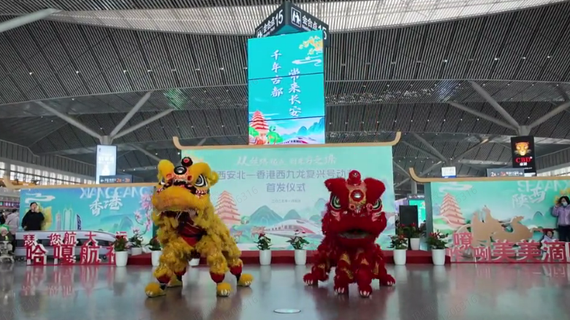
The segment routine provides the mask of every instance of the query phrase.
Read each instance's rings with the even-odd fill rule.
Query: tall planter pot
[[[409,239],[410,245],[410,249],[413,250],[419,250],[420,248],[420,238],[411,238]]]
[[[445,259],[446,255],[445,253],[445,249],[432,249],[432,261],[435,266],[441,266],[445,265]]]
[[[152,265],[153,267],[157,267],[159,265],[159,261],[162,254],[162,251],[160,250],[153,251],[155,250],[151,251],[151,257]]]
[[[395,265],[401,266],[406,264],[406,259],[407,249],[394,249],[393,252],[393,256]]]
[[[306,265],[307,255],[307,254],[306,250],[302,249],[296,249],[294,253],[294,258],[296,266],[297,265]]]
[[[267,266],[271,264],[271,260],[272,256],[271,254],[271,250],[260,250],[259,253],[259,257],[260,265],[265,266]]]
[[[117,251],[119,252],[115,252],[115,263],[117,267],[124,267],[127,265],[128,259],[128,252],[126,251]]]

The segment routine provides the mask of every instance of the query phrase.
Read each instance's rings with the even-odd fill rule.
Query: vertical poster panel
[[[98,184],[101,176],[109,176],[116,175],[117,146],[107,145],[98,145],[96,158],[97,162],[96,167],[96,183]]]
[[[29,208],[30,203],[35,202],[39,205],[47,220],[51,222],[45,226],[45,231],[89,230],[107,232],[113,234],[120,231],[127,231],[129,237],[136,233],[141,234],[146,242],[152,238],[152,225],[151,214],[153,210],[151,199],[153,187],[94,187],[39,189],[23,189],[20,193],[21,208],[19,213],[22,220]]]
[[[249,144],[323,144],[325,140],[325,120],[324,63],[322,31],[313,31],[274,37],[250,39],[248,43],[248,76]]]
[[[551,214],[552,209],[559,197],[570,193],[570,180],[507,180],[501,181],[434,182],[430,184],[431,193],[429,202],[433,215],[433,229],[450,235],[451,257],[466,262],[475,262],[479,261],[492,262],[518,261],[528,262],[521,246],[531,240],[532,250],[538,248],[538,243],[543,237],[543,231],[556,229],[557,219]],[[510,256],[505,256],[506,252],[510,252]]]
[[[321,219],[330,195],[324,185],[326,179],[340,177],[346,178],[349,171],[355,169],[360,171],[363,177],[373,177],[384,182],[387,189],[382,199],[388,219],[388,226],[378,241],[387,250],[390,235],[394,233],[395,196],[393,186],[392,147],[348,147],[288,148],[220,149],[182,150],[182,156],[189,156],[196,162],[206,162],[220,175],[220,181],[211,190],[212,201],[216,207],[216,212],[226,224],[242,250],[257,250],[254,242],[259,234],[263,232],[273,239],[274,249],[292,249],[286,241],[298,230],[304,232],[310,244],[309,249],[314,249],[322,239]]]

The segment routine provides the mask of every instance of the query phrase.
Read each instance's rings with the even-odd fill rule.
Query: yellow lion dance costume
[[[152,197],[152,202],[154,207],[153,220],[158,229],[157,237],[163,248],[163,251],[158,268],[153,273],[159,283],[151,283],[147,285],[145,291],[148,297],[155,297],[165,295],[165,288],[182,286],[182,277],[186,271],[191,254],[196,252],[207,259],[211,278],[217,285],[217,296],[228,296],[231,291],[231,286],[223,281],[228,270],[236,277],[238,286],[249,286],[253,280],[252,275],[242,273],[241,253],[226,227],[215,213],[213,204],[210,199],[210,188],[218,182],[218,175],[205,163],[194,163],[190,157],[184,157],[179,167],[167,160],[162,160],[158,166],[158,173],[159,183]]]

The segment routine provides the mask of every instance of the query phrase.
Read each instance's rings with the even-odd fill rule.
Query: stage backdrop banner
[[[346,146],[346,147],[286,148],[258,148],[182,150],[182,156],[189,156],[196,162],[206,162],[220,175],[220,180],[211,191],[212,200],[216,207],[217,213],[226,224],[242,250],[257,250],[254,242],[260,233],[266,233],[273,241],[273,249],[293,249],[286,241],[299,230],[305,233],[306,239],[311,243],[307,249],[315,249],[323,237],[321,229],[322,214],[330,196],[324,185],[326,179],[338,177],[346,178],[349,171],[353,169],[359,170],[363,177],[373,177],[384,182],[387,189],[382,199],[388,216],[388,227],[378,241],[386,249],[389,242],[389,235],[394,233],[394,199],[392,160],[392,146]]]
[[[480,181],[458,182],[431,182],[431,201],[434,229],[449,233],[459,230],[463,231],[465,225],[469,224],[476,212],[482,220],[485,216],[487,208],[494,219],[507,223],[518,217],[522,218],[520,223],[529,228],[556,228],[556,218],[551,215],[551,210],[560,195],[566,195],[570,193],[570,180],[519,180],[509,181]],[[542,236],[541,232],[534,233],[534,239],[539,240]]]
[[[81,230],[102,231],[114,234],[119,231],[127,231],[129,237],[136,233],[142,235],[146,242],[152,238],[152,225],[151,214],[153,209],[151,199],[153,187],[79,187],[77,188],[27,189],[21,190],[20,194],[21,208],[19,217],[23,218],[29,208],[30,203],[35,202],[39,204],[44,214],[52,223],[46,226],[46,231]]]

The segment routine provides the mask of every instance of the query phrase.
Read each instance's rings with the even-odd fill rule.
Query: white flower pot
[[[135,256],[136,255],[141,255],[142,253],[142,248],[140,247],[133,247],[129,250],[131,250],[131,255]]]
[[[305,265],[306,263],[307,258],[307,254],[306,250],[302,249],[297,250],[297,248],[294,253],[295,264],[298,265]],[[271,257],[270,258],[271,260]]]
[[[260,250],[259,253],[260,265],[265,266],[270,265],[271,263],[271,256],[272,258],[271,251],[269,250]]]
[[[445,257],[446,257],[445,253],[445,249],[432,249],[432,258],[433,264],[437,266],[441,266],[445,265]]]
[[[128,252],[126,251],[118,251],[120,252],[115,252],[115,262],[117,267],[124,267],[127,265],[128,259]]]
[[[189,261],[189,265],[192,267],[198,266],[200,263],[200,258],[193,258]]]
[[[408,249],[394,249],[393,252],[393,256],[395,265],[401,266],[406,264],[407,250]]]
[[[409,242],[410,242],[410,246],[411,250],[419,250],[420,248],[420,238],[411,238]]]
[[[162,251],[160,250],[156,250],[158,251],[151,251],[151,256],[152,266],[155,267],[159,265],[159,261],[162,254]]]

